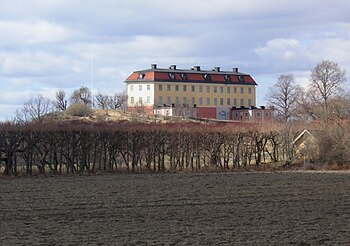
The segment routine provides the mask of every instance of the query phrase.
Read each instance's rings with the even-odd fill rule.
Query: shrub
[[[92,114],[92,110],[88,105],[84,104],[72,104],[67,108],[66,113],[67,115],[74,116],[84,117],[91,116]]]

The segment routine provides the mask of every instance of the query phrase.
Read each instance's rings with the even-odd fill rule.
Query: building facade
[[[164,115],[179,116],[187,116],[201,118],[207,118],[225,120],[251,120],[252,118],[239,117],[242,110],[260,111],[266,109],[256,108],[256,83],[250,75],[239,72],[237,67],[230,71],[221,71],[219,66],[211,70],[202,70],[199,65],[189,69],[178,69],[176,65],[172,65],[168,68],[158,68],[156,64],[152,64],[150,69],[133,72],[126,80],[128,100],[128,107],[143,107],[146,111]],[[239,114],[235,119],[235,111]]]

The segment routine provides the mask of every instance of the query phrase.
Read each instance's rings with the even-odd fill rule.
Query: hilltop
[[[154,123],[178,123],[180,122],[205,123],[206,121],[198,119],[189,118],[181,117],[168,116],[156,115],[151,115],[143,113],[137,112],[132,112],[124,110],[108,110],[96,109],[89,112],[88,116],[83,116],[73,115],[66,111],[50,113],[45,116],[45,121],[63,122],[72,121],[95,122],[131,122]]]

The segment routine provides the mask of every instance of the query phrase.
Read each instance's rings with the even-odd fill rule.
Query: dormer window
[[[139,78],[140,79],[144,79],[145,75],[144,73],[139,73],[138,79]]]
[[[244,82],[244,77],[241,75],[239,75],[238,78],[239,82]]]
[[[183,80],[187,80],[188,79],[187,74],[183,73],[180,74],[180,75],[182,79]]]
[[[168,73],[169,78],[173,80],[175,79],[175,73]]]
[[[231,77],[228,75],[224,75],[224,77],[225,81],[230,82],[231,81]]]
[[[209,74],[204,74],[203,76],[204,80],[209,81],[211,80],[211,78]]]

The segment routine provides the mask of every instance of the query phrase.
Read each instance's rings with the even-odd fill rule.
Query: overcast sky
[[[257,90],[258,106],[265,103],[264,97],[268,89],[277,79],[280,74],[292,73],[300,84],[307,85],[311,69],[318,63],[326,59],[334,61],[347,71],[348,85],[350,78],[350,0],[247,0],[243,1],[229,0],[94,0],[0,0],[0,120],[12,120],[15,109],[22,106],[25,101],[39,93],[52,99],[58,89],[64,89],[68,95],[82,85],[90,86],[91,70],[91,61],[93,61],[94,93],[112,94],[123,91],[125,87],[124,81],[128,75],[137,70],[149,68],[151,63],[157,63],[159,67],[168,67],[172,64],[188,69],[198,64],[204,69],[211,69],[215,66],[219,66],[224,70],[230,70],[234,67],[239,67],[240,71],[251,74],[258,84]]]

